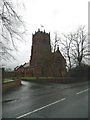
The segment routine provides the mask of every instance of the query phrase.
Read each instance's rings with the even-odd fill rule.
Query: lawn
[[[5,79],[1,82],[4,83],[10,82],[15,80],[8,79]]]
[[[25,80],[36,80],[36,77],[23,77],[20,79]]]

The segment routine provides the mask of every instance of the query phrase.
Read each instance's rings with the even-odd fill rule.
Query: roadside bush
[[[90,75],[88,74],[90,70],[90,66],[86,65],[81,65],[83,66],[76,66],[76,67],[71,69],[68,73],[68,75],[69,77],[82,78],[88,79]]]

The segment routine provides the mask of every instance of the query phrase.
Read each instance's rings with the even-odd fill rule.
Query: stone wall
[[[15,88],[20,86],[21,84],[21,79],[16,79],[18,80],[11,81],[4,83],[2,83],[2,92],[4,93],[8,91],[9,90],[11,90]]]
[[[49,78],[47,77],[47,78],[39,78],[38,76],[36,80],[34,80],[32,79],[32,80],[30,80],[30,82],[43,83],[45,82],[45,83],[65,83],[65,84],[70,84],[70,83],[85,82],[85,81],[88,81],[88,79],[85,78],[79,79],[79,78],[73,78],[73,77],[54,77],[54,78]],[[25,80],[25,81],[28,81],[28,80]],[[23,79],[24,80],[24,79]]]

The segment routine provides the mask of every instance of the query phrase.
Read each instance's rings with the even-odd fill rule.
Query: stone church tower
[[[31,59],[30,64],[31,66],[35,66],[39,65],[44,64],[47,58],[50,54],[51,52],[50,37],[50,32],[49,34],[44,31],[45,32],[43,32],[38,29],[38,30],[39,31],[34,33],[36,34],[32,35],[32,42],[31,55]]]

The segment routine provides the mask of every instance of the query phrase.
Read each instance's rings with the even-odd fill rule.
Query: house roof
[[[29,61],[27,64],[26,62],[23,66],[24,68],[29,67]]]
[[[18,66],[17,66],[13,69],[16,70],[20,67]]]
[[[21,66],[17,66],[15,69],[14,67],[14,71],[15,71],[23,67],[23,65],[19,65]]]
[[[56,60],[56,58],[58,58],[64,62],[66,63],[66,59],[64,57],[61,53],[59,49],[56,49],[58,50],[54,53],[53,54]]]
[[[22,64],[24,65],[16,66],[14,69],[14,71],[19,70],[17,69],[29,67],[29,62],[27,63]]]

